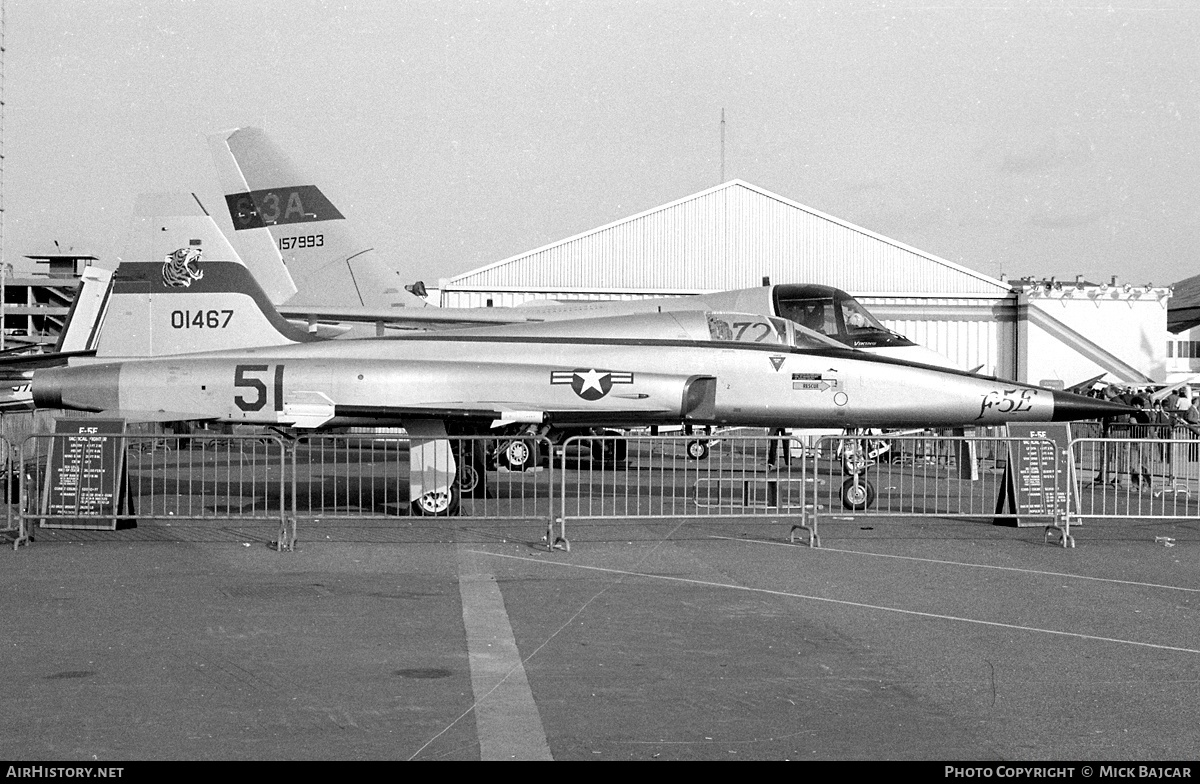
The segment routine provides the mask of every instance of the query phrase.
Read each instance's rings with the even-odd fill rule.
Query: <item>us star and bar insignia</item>
[[[633,374],[629,372],[610,371],[595,369],[574,369],[574,370],[551,371],[551,384],[570,384],[575,394],[585,400],[592,401],[605,397],[611,390],[614,384],[633,384]]]

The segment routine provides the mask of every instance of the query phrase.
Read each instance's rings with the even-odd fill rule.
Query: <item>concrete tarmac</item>
[[[822,549],[787,543],[787,524],[755,521],[645,522],[577,525],[570,528],[571,552],[546,550],[537,527],[398,518],[369,524],[301,525],[296,553],[272,551],[272,526],[144,523],[129,532],[39,531],[33,545],[2,556],[4,685],[0,690],[0,759],[36,761],[341,759],[772,760],[1193,760],[1200,757],[1200,625],[1198,621],[1200,522],[1091,521],[1077,529],[1074,550],[1044,543],[1042,528],[1005,528],[978,521],[869,518],[822,521]]]

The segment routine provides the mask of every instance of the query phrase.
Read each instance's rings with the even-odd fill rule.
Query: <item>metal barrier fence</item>
[[[411,513],[453,516],[458,519],[544,520],[549,541],[551,535],[553,478],[552,444],[548,439],[531,437],[455,436],[448,439],[456,468],[457,482],[452,491],[433,506],[413,505],[410,489],[411,436],[400,434],[353,434],[345,435],[308,435],[297,440],[292,448],[291,509],[309,525],[324,520],[397,516]],[[448,472],[449,462],[445,453],[430,449],[424,453],[424,473]]]
[[[750,518],[791,524],[791,533],[807,531],[809,546],[820,546],[819,522],[834,516],[997,518],[1014,514],[997,512],[1013,450],[1054,448],[1050,440],[993,436],[826,436],[800,449],[796,439],[775,435],[656,436],[611,434],[570,438],[557,447],[546,438],[451,437],[449,441],[458,476],[454,490],[433,513],[469,520],[535,521],[544,525],[546,546],[569,549],[568,522],[633,518]],[[278,520],[280,550],[294,546],[298,518],[308,527],[338,519],[387,518],[413,513],[409,465],[413,449],[426,443],[403,434],[310,435],[294,440],[277,435],[108,435],[121,449],[124,471],[104,475],[107,487],[87,489],[83,476],[52,477],[53,458],[80,436],[30,435],[14,444],[0,439],[7,458],[4,532],[17,533],[14,547],[28,540],[32,526],[113,529],[127,519]],[[1137,424],[1105,437],[1074,438],[1063,461],[1069,473],[1041,476],[1035,507],[1024,506],[1018,515],[1071,543],[1071,517],[1200,518],[1200,441],[1190,429],[1167,431]],[[439,451],[422,452],[424,472],[448,469]],[[112,499],[107,507],[85,500],[88,493]]]
[[[311,525],[323,520],[396,516],[423,512],[411,500],[409,463],[413,441],[408,435],[311,435],[293,441],[276,434],[240,435],[35,434],[22,439],[10,461],[26,497],[16,506],[15,547],[28,542],[34,527],[112,530],[134,520],[278,520],[279,534],[273,545],[284,551],[295,547],[298,517]],[[429,512],[462,518],[542,520],[550,542],[553,518],[551,442],[543,438],[463,437],[449,438],[458,478],[439,511]],[[443,451],[425,453],[424,472],[447,471],[449,465]],[[89,462],[80,450],[103,448],[111,453]],[[73,449],[77,458],[62,460]],[[106,471],[91,467],[106,464]]]
[[[3,494],[3,520],[0,526],[0,532],[14,536],[14,549],[25,543],[24,528],[20,523],[21,481],[19,467],[14,460],[14,448],[8,439],[0,436],[0,449],[3,463],[2,486],[0,490]]]
[[[42,527],[112,530],[131,519],[256,520],[279,520],[281,546],[288,523],[285,502],[285,444],[277,435],[107,435],[107,470],[93,469],[87,460],[64,461],[62,456],[74,450],[90,449],[87,437],[63,434],[34,434],[25,437],[18,445],[16,459],[25,494],[19,511],[25,536],[30,536],[32,523]]]
[[[1072,459],[1079,496],[1079,516],[1094,518],[1142,518],[1171,519],[1200,517],[1200,443],[1193,432],[1184,428],[1157,431],[1169,435],[1165,438],[1147,438],[1141,433],[1127,429],[1115,431],[1128,437],[1090,438],[1074,439],[1071,444]]]
[[[813,507],[805,514],[810,523],[810,545],[819,546],[819,520],[830,517],[938,517],[1022,520],[1045,525],[1047,535],[1060,536],[1064,546],[1072,545],[1067,491],[1069,479],[1065,455],[1055,455],[1058,448],[1049,438],[1016,438],[992,436],[860,436],[823,436],[817,443],[813,466],[815,494]],[[1012,508],[998,509],[998,500],[1009,502],[1010,456],[1020,453],[1048,454],[1061,459],[1061,471],[1023,477],[1027,492],[1011,500]]]
[[[793,519],[799,524],[806,498],[805,483],[811,481],[805,456],[790,458],[790,439],[784,436],[744,435],[694,436],[605,435],[570,437],[563,443],[559,467],[560,499],[559,531],[553,543],[568,550],[567,521],[625,518],[689,518],[722,517]]]

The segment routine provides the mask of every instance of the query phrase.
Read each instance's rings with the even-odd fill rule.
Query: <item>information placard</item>
[[[997,499],[995,523],[1021,527],[1045,525],[1048,519],[1053,519],[1059,512],[1068,512],[1078,496],[1072,490],[1066,461],[1070,442],[1070,423],[1013,423],[1007,425],[1008,451],[1005,473]],[[1033,521],[1021,518],[1038,518]]]
[[[51,516],[40,520],[41,527],[101,530],[117,529],[119,515],[130,514],[123,440],[125,421],[120,419],[58,419],[55,423],[55,438],[51,439],[40,513]]]

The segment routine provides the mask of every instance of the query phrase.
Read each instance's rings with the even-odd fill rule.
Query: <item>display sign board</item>
[[[131,515],[123,438],[126,421],[119,419],[60,419],[55,421],[55,438],[50,441],[40,513],[51,516],[40,520],[41,527],[104,530],[116,530],[120,515]]]
[[[1058,513],[1070,511],[1070,504],[1077,501],[1077,494],[1072,491],[1067,462],[1070,439],[1070,427],[1068,423],[1014,423],[1006,426],[1009,439],[1006,467],[996,504],[996,524],[1015,525],[1019,527],[1045,525],[1047,518],[1053,519]]]

